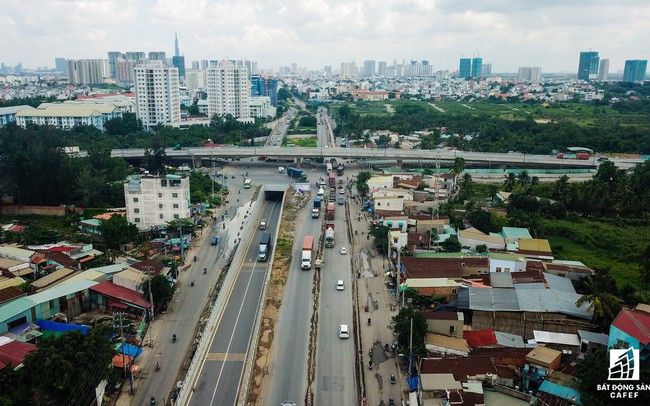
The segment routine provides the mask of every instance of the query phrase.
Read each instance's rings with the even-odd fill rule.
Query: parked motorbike
[[[395,384],[396,383],[396,379],[394,375],[392,373],[390,379],[391,384]]]

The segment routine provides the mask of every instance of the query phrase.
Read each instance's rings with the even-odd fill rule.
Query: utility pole
[[[114,326],[120,330],[120,335],[122,344],[121,349],[122,354],[123,372],[124,378],[128,377],[127,376],[127,365],[125,351],[124,326],[125,328],[124,321],[124,313],[119,313],[115,314],[118,318],[117,325],[114,319]],[[131,368],[131,364],[129,361],[128,365],[130,374],[128,375],[130,383],[130,394],[133,394],[133,378]]]
[[[181,265],[184,264],[184,248],[183,231],[182,222],[180,222],[180,241],[181,259]],[[182,221],[181,219],[178,220]]]

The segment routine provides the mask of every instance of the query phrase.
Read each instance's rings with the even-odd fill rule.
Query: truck
[[[266,230],[267,225],[267,221],[264,219],[263,218],[260,222],[259,229],[262,230]]]
[[[326,225],[325,234],[325,247],[328,248],[333,248],[334,246],[334,227],[335,227],[333,223],[328,222]]]
[[[313,201],[312,218],[319,218],[320,214],[320,210],[322,205],[322,199],[318,197]]]
[[[344,166],[343,164],[339,164],[336,170],[337,177],[338,176],[342,176],[344,173]]]
[[[266,232],[262,234],[259,245],[258,254],[258,262],[266,262],[269,257],[271,249],[271,233]]]
[[[279,167],[278,168],[278,172],[281,174],[283,174],[285,170],[285,168],[281,166]]]
[[[312,255],[314,244],[314,237],[310,235],[304,237],[302,252],[302,256],[301,267],[303,270],[307,270],[311,269],[312,263]]]
[[[323,188],[319,188],[318,192],[317,193],[317,198],[320,198],[322,201],[322,199],[324,196],[324,190]]]
[[[329,186],[331,187],[335,187],[336,185],[336,177],[335,173],[331,172],[330,171],[329,178]]]
[[[330,174],[332,172],[333,168],[331,163],[329,162],[327,163],[326,164],[326,169],[328,174]]]
[[[336,199],[336,189],[334,188],[330,188],[329,196],[328,201],[330,202],[334,202]]]
[[[290,166],[286,168],[287,174],[290,178],[299,179],[297,180],[305,179],[306,177],[302,170],[301,170],[296,167],[295,167]]]
[[[587,160],[590,158],[590,154],[586,152],[582,152],[584,153],[558,153],[557,156],[558,159],[572,159],[583,160]]]
[[[327,214],[327,220],[334,220],[335,212],[335,207],[333,202],[329,202],[327,206],[326,212]]]

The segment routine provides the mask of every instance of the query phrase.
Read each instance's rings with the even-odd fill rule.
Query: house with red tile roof
[[[472,330],[463,332],[463,337],[467,342],[470,347],[493,347],[497,346],[497,341],[496,336],[494,330],[490,329],[483,330]]]

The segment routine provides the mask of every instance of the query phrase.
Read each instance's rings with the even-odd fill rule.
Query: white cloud
[[[650,2],[643,0],[621,0],[614,2],[603,0],[549,0],[545,1],[497,0],[466,3],[453,0],[259,0],[23,0],[4,3],[0,23],[0,36],[6,44],[0,61],[10,65],[22,62],[26,67],[52,66],[55,57],[78,58],[106,58],[107,51],[116,50],[166,51],[170,56],[173,52],[174,32],[178,32],[181,50],[189,66],[190,60],[232,58],[257,60],[260,67],[276,67],[294,62],[315,69],[329,64],[337,68],[342,61],[382,60],[427,59],[438,69],[456,69],[460,55],[480,54],[486,62],[493,62],[493,71],[515,71],[518,66],[531,65],[542,66],[545,72],[576,69],[579,51],[591,48],[600,51],[601,58],[610,58],[611,70],[622,69],[625,59],[648,59],[650,51],[646,37],[650,30]]]

